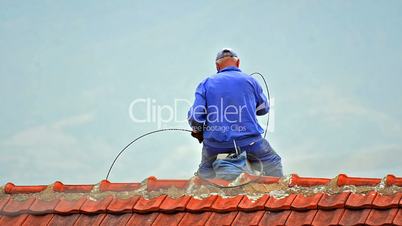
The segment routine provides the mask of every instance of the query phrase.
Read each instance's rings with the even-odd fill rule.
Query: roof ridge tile
[[[152,176],[150,177],[148,177],[146,181],[148,191],[156,191],[161,189],[165,189],[173,187],[184,189],[188,187],[189,183],[189,180],[179,179],[157,179],[156,177]]]
[[[100,183],[99,189],[101,192],[108,191],[127,191],[136,190],[141,187],[141,183],[113,183],[107,180],[102,180]]]
[[[74,193],[91,192],[95,185],[85,184],[67,185],[59,181],[55,181],[53,185],[53,191],[58,192]]]
[[[363,186],[374,186],[380,183],[382,179],[378,178],[370,178],[354,177],[350,177],[345,174],[339,174],[337,177],[337,185],[340,186],[348,185]]]
[[[25,185],[21,186],[17,186],[14,184],[10,182],[8,182],[4,187],[4,191],[6,194],[10,194],[27,193],[33,193],[40,192],[46,189],[47,187],[47,185],[39,185],[31,186]]]
[[[395,185],[396,186],[400,186],[401,188],[402,184],[402,177],[397,177],[391,174],[390,174],[386,176],[386,184],[389,186]]]
[[[291,174],[291,179],[289,185],[291,187],[298,185],[296,186],[301,186],[308,187],[313,186],[324,185],[328,184],[331,180],[332,179],[326,178],[321,178],[305,177],[301,177],[296,174]]]
[[[377,186],[383,180],[386,186],[402,186],[402,177],[397,177],[391,174],[389,174],[382,179],[377,178],[350,177],[345,174],[340,174],[336,177],[332,179],[327,178],[301,177],[296,174],[292,174],[287,177],[278,178],[280,177],[263,176],[247,175],[246,173],[245,177],[255,179],[255,183],[269,184],[276,183],[284,183],[289,187],[298,186],[309,187],[313,186],[326,185],[332,181],[330,180],[336,180],[337,186],[341,187],[346,185],[363,186]],[[26,185],[16,185],[10,182],[1,187],[5,194],[33,193],[40,192],[51,186],[54,192],[90,192],[97,187],[97,185],[91,184],[65,184],[59,181],[55,181],[52,185],[36,185],[32,186]],[[146,178],[147,191],[153,191],[173,187],[181,189],[185,189],[193,183],[199,185],[217,182],[222,183],[222,185],[229,185],[232,181],[213,179],[206,181],[196,177],[193,177],[194,179],[187,180],[183,179],[159,179],[153,176]],[[107,180],[102,180],[99,184],[99,191],[120,191],[135,190],[141,187],[141,183],[112,183]]]

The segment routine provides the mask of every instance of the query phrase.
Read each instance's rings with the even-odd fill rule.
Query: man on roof
[[[202,156],[198,171],[198,175],[205,178],[211,178],[215,177],[215,173],[213,169],[213,162],[217,159],[217,155],[223,153],[235,153],[235,145],[242,151],[246,151],[248,160],[253,168],[260,171],[260,162],[263,166],[263,171],[264,175],[281,177],[283,174],[281,161],[281,157],[274,151],[267,140],[262,137],[263,129],[259,124],[256,117],[269,113],[270,105],[259,83],[251,76],[243,72],[239,69],[240,61],[236,53],[232,49],[226,48],[218,52],[215,60],[217,73],[207,78],[200,83],[196,89],[195,94],[195,100],[193,105],[188,112],[188,117],[189,123],[193,130],[192,136],[198,139],[198,141],[203,143]]]

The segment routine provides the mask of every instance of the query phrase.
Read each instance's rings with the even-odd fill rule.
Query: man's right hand
[[[191,132],[191,136],[195,138],[200,142],[198,143],[202,143],[203,141],[203,132],[201,131],[197,131],[194,130]]]

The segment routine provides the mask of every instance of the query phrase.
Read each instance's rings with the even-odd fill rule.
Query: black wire
[[[262,79],[265,85],[266,90],[267,94],[268,102],[269,106],[271,104],[270,97],[269,89],[265,78],[262,74],[258,72],[255,72],[250,74],[251,76],[256,74],[260,76]],[[267,134],[269,123],[269,112],[267,118],[266,126],[264,134],[264,139],[265,139]]]
[[[169,131],[177,131],[192,132],[192,130],[177,128],[169,128],[165,129],[155,130],[144,134],[136,138],[123,148],[118,154],[115,158],[110,167],[107,174],[106,179],[107,181],[108,179],[111,171],[113,167],[117,160],[120,156],[127,148],[140,139],[144,137],[155,133]],[[258,160],[260,167],[260,175],[256,178],[245,183],[237,185],[229,186],[225,186],[217,184],[201,176],[196,174],[198,177],[212,185],[219,188],[234,188],[243,186],[256,181],[257,180],[262,176],[263,166],[263,164],[261,160],[255,156],[253,157]],[[242,170],[244,170],[243,169],[235,165],[234,166],[236,167]]]
[[[111,165],[106,176],[106,180],[108,180],[109,176],[114,165],[123,152],[130,146],[137,141],[142,138],[149,135],[160,132],[171,131],[175,131],[192,132],[192,130],[179,128],[168,128],[164,129],[161,129],[152,131],[144,134],[136,138],[124,147],[117,155]],[[245,183],[239,185],[229,186],[225,186],[214,183],[205,178],[202,177],[198,175],[197,176],[203,180],[219,188],[232,188],[241,187],[256,181],[263,175],[263,166],[262,162],[259,158],[255,158],[259,161],[261,172],[256,178]],[[266,88],[267,96],[270,105],[270,96],[268,86],[264,76],[260,73],[259,72],[255,72],[249,75],[251,76],[256,74],[258,75],[262,78]],[[267,116],[266,130],[265,128],[264,139],[265,139],[267,134],[269,122],[269,113]]]
[[[169,128],[165,129],[161,129],[152,131],[144,134],[136,138],[123,148],[118,154],[115,158],[110,167],[107,174],[106,179],[107,180],[108,180],[110,173],[115,163],[122,153],[131,145],[138,140],[144,137],[155,133],[167,131],[180,131],[191,132],[193,131],[188,129],[174,128]]]

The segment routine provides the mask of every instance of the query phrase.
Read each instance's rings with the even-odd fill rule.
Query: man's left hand
[[[202,143],[203,141],[203,132],[201,131],[197,131],[194,130],[191,132],[191,136],[195,138],[200,142],[198,143]]]

